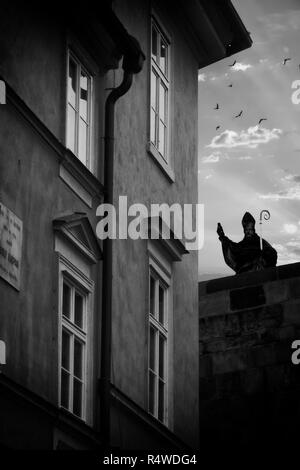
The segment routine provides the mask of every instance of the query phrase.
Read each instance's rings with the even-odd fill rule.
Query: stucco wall
[[[23,221],[21,288],[19,293],[0,278],[0,333],[7,346],[7,361],[5,375],[53,403],[57,404],[57,330],[57,280],[52,219],[64,211],[86,212],[94,226],[96,209],[100,201],[95,199],[91,210],[73,193],[59,177],[59,156],[10,102],[0,108],[0,201]],[[128,195],[128,203],[141,202],[149,207],[149,203],[197,203],[197,62],[187,45],[176,18],[170,21],[167,14],[164,20],[174,39],[173,43],[172,138],[172,158],[176,182],[171,183],[147,152],[148,96],[149,62],[145,63],[143,71],[134,77],[134,83],[129,93],[119,101],[116,107],[115,176],[115,199],[120,195]],[[12,3],[0,19],[0,35],[1,51],[0,74],[37,116],[59,140],[64,141],[65,121],[65,32],[60,24],[41,12],[21,11]],[[124,241],[114,242],[113,340],[112,377],[115,384],[141,407],[146,408],[147,390],[147,368],[148,260],[146,241]],[[173,266],[174,304],[174,332],[171,362],[174,379],[173,402],[174,415],[170,421],[175,432],[190,445],[197,447],[198,425],[198,377],[197,254],[193,251]],[[131,34],[137,37],[148,58],[149,54],[148,33],[148,10],[136,0],[129,7],[123,2],[115,2],[116,12]],[[115,84],[121,80],[121,72],[115,72]],[[98,298],[94,312],[99,312],[101,308]],[[98,137],[102,143],[103,131],[102,127]],[[93,275],[95,280],[99,273],[95,267]],[[95,324],[96,337],[99,329]]]
[[[171,155],[176,180],[172,184],[145,149],[148,142],[150,53],[149,49],[150,5],[146,2],[132,1],[129,6],[124,2],[118,1],[113,3],[117,14],[130,33],[138,39],[146,56],[143,71],[134,77],[134,82],[129,92],[119,100],[116,107],[115,176],[114,198],[117,203],[119,195],[127,195],[129,204],[136,203],[144,203],[149,209],[151,203],[197,203],[197,64],[180,28],[180,22],[173,13],[167,16],[160,12],[160,16],[172,39],[171,108],[172,117],[171,136]],[[148,259],[146,241],[115,241],[114,264],[114,300],[113,304],[114,326],[113,333],[114,355],[113,359],[114,383],[125,393],[142,407],[147,409],[147,362],[148,340],[147,318],[148,314]],[[197,446],[198,422],[197,413],[198,405],[197,386],[198,349],[197,314],[197,252],[190,252],[182,261],[173,264],[174,318],[173,350],[170,357],[174,376],[174,415],[171,419],[172,426],[178,435],[192,445]],[[121,82],[121,73],[115,77],[116,83]]]
[[[0,21],[1,60],[0,72],[27,104],[57,137],[62,139],[64,134],[64,122],[65,108],[64,104],[65,88],[65,79],[61,72],[61,68],[66,61],[65,42],[66,34],[62,25],[55,17],[46,10],[42,12],[33,7],[23,8],[13,2],[3,8]]]
[[[7,346],[7,363],[3,371],[7,376],[57,405],[58,353],[58,313],[57,309],[58,295],[56,255],[54,251],[54,235],[51,221],[65,211],[78,211],[88,213],[91,223],[95,225],[95,213],[99,200],[95,199],[92,210],[59,178],[60,157],[44,138],[39,134],[26,117],[22,116],[8,97],[7,104],[0,106],[0,201],[23,221],[23,236],[21,270],[21,287],[19,292],[0,278],[0,334]],[[61,137],[60,128],[64,126],[64,116],[65,104],[60,91],[61,83],[65,81],[65,64],[62,55],[65,45],[59,28],[41,14],[38,25],[36,17],[30,18],[29,11],[14,11],[12,7],[11,15],[5,18],[5,28],[0,29],[1,43],[4,53],[1,60],[1,74],[7,82],[57,137]],[[95,280],[99,274],[96,267],[92,276]]]

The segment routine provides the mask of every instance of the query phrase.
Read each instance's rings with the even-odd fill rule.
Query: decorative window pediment
[[[182,256],[189,253],[189,252],[185,247],[183,240],[176,238],[174,233],[162,219],[161,217],[152,217],[147,219],[148,225],[148,230],[149,238],[152,243],[157,243],[169,256],[172,262],[182,261]],[[166,238],[165,234],[169,234]]]
[[[53,227],[55,231],[59,233],[77,248],[91,263],[95,263],[102,258],[102,251],[98,240],[90,222],[86,214],[82,212],[73,212],[58,217],[53,220]]]

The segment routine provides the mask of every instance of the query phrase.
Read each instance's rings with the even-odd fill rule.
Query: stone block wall
[[[200,393],[200,442],[205,449],[221,447],[230,452],[235,449],[270,449],[288,447],[297,442],[297,428],[300,412],[300,366],[292,364],[291,358],[293,350],[291,346],[293,341],[300,338],[300,262],[255,273],[247,273],[206,282],[199,285],[200,377],[199,389]]]

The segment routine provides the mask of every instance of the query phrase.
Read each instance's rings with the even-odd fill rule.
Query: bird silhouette
[[[229,84],[228,87],[233,87],[233,84]],[[299,65],[299,67],[300,67],[300,66]]]
[[[217,131],[220,127],[219,124],[216,128]]]
[[[262,121],[266,121],[268,119],[266,118],[262,118],[260,119],[258,124],[260,125]]]
[[[233,67],[236,63],[236,59],[233,63],[234,64],[229,64],[229,67]]]
[[[237,118],[241,116],[243,112],[243,110],[241,110],[239,114],[234,117]]]
[[[283,66],[284,65],[288,62],[287,61],[291,60],[291,58],[285,58],[283,62]]]
[[[218,110],[219,108],[219,104],[217,103],[215,108],[213,109]]]

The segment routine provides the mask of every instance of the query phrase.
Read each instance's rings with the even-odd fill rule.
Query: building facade
[[[230,2],[180,2],[174,11],[169,2],[128,1],[104,2],[100,10],[82,17],[80,11],[61,10],[60,16],[51,5],[41,9],[20,8],[13,2],[5,7],[0,20],[1,78],[6,87],[6,103],[0,106],[0,202],[1,206],[0,339],[6,347],[0,377],[1,413],[0,440],[2,447],[34,449],[100,449],[106,446],[122,449],[167,449],[198,448],[198,339],[198,320],[197,253],[186,249],[184,239],[129,239],[101,240],[98,235],[102,203],[112,203],[118,208],[120,195],[132,211],[129,216],[137,216],[136,203],[150,209],[150,204],[196,204],[197,197],[197,70],[202,67],[250,46],[251,40]]]

